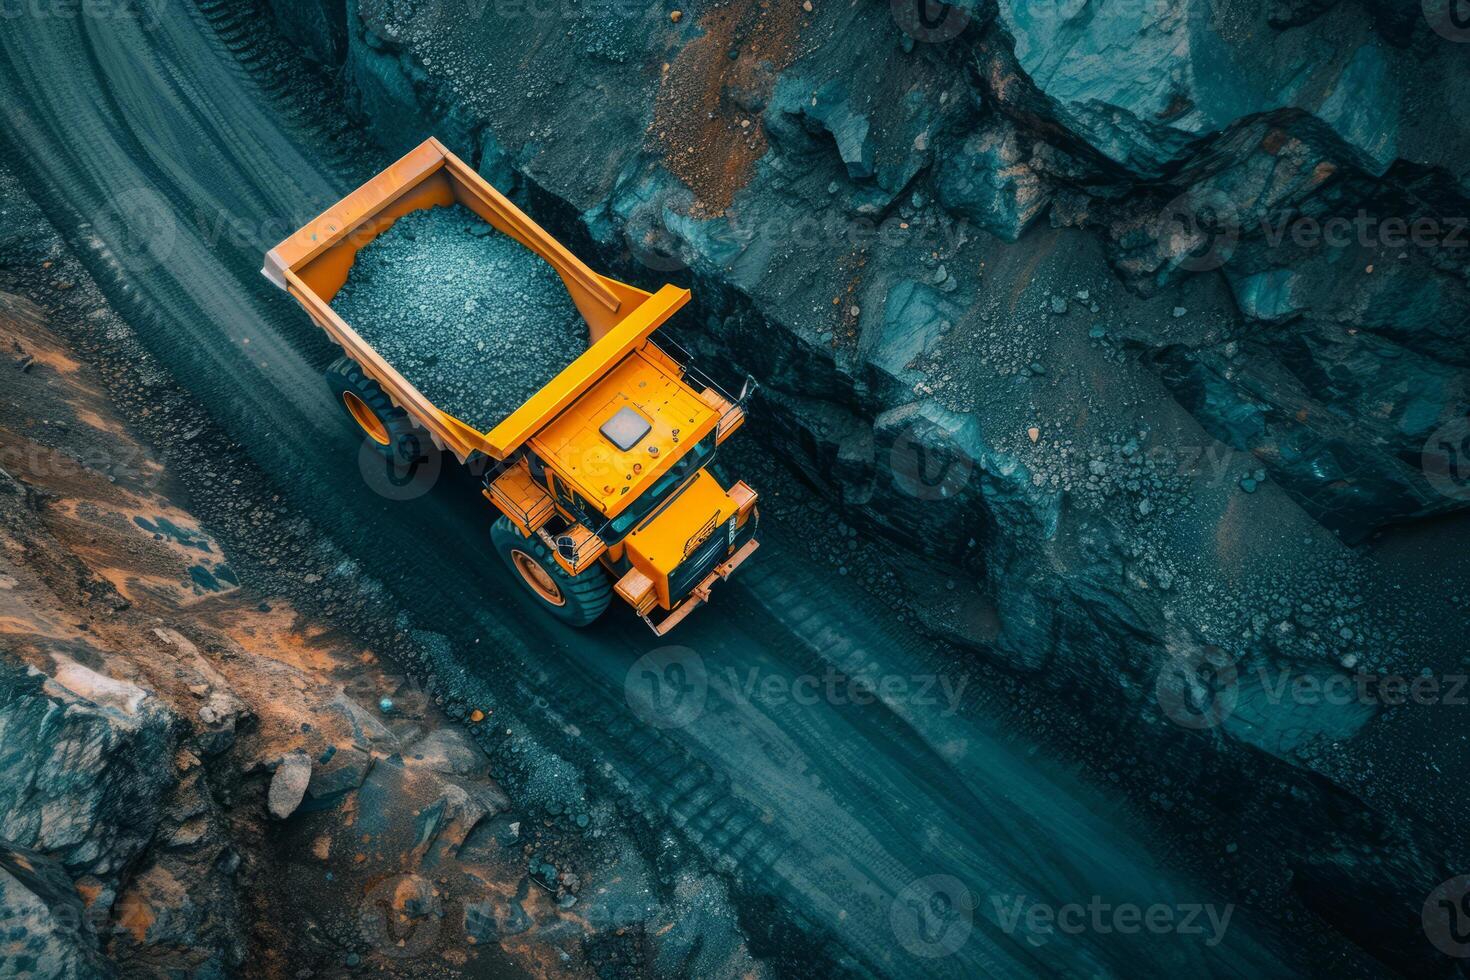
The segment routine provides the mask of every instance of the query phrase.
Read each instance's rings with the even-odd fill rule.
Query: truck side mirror
[[[565,560],[570,563],[574,562],[577,554],[575,541],[570,535],[561,535],[556,538],[556,547],[559,555]]]
[[[747,375],[737,400],[737,404],[743,405],[749,397],[760,386],[753,376]]]

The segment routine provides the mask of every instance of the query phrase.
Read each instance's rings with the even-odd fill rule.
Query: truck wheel
[[[366,375],[353,359],[343,356],[334,361],[325,371],[326,380],[349,414],[377,449],[387,458],[396,459],[405,443],[417,453],[422,437],[405,411],[394,404],[376,381]]]
[[[589,625],[605,611],[611,601],[612,583],[606,570],[599,563],[575,575],[568,574],[538,536],[523,537],[506,517],[500,516],[491,526],[492,543],[513,574],[545,607],[550,613],[570,625],[579,627]]]

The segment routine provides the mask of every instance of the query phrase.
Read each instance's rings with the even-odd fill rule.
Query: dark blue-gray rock
[[[959,317],[961,308],[950,302],[937,290],[909,279],[901,279],[893,285],[884,299],[881,326],[871,331],[865,341],[870,359],[895,376],[904,376],[911,368],[911,363],[921,355],[930,351]]]
[[[1230,714],[1221,722],[1232,735],[1267,752],[1290,761],[1304,752],[1349,740],[1374,718],[1379,708],[1368,699],[1354,696],[1357,677],[1317,667],[1298,671],[1286,666],[1262,666],[1246,673],[1235,689]]]
[[[866,113],[854,107],[847,87],[842,81],[835,79],[816,89],[802,105],[802,114],[825,131],[835,143],[838,155],[846,167],[848,176],[856,181],[875,176],[874,146],[870,136],[871,123]]]
[[[1455,404],[1470,406],[1458,370],[1373,336],[1355,336],[1333,326],[1297,323],[1289,329],[1248,343],[1233,356],[1224,349],[1168,350],[1160,359],[1162,379],[1215,438],[1265,464],[1272,477],[1315,519],[1350,540],[1359,540],[1388,522],[1448,513],[1464,502],[1434,491],[1425,480],[1418,457],[1429,435],[1452,418]],[[1276,351],[1263,348],[1267,337]]]
[[[455,776],[483,777],[488,770],[490,760],[465,730],[457,728],[437,728],[406,750],[409,757],[438,773]]]
[[[101,954],[94,919],[64,869],[55,860],[0,839],[0,977],[22,977],[37,980],[99,980],[117,975],[114,967]]]
[[[466,904],[463,915],[464,927],[467,933],[475,938],[477,942],[492,943],[502,938],[523,933],[533,925],[533,920],[518,900],[511,899],[503,903],[486,901]]]
[[[336,805],[350,792],[361,786],[375,762],[372,755],[352,745],[332,747],[324,756],[317,759],[311,767],[311,776],[307,788],[307,800],[302,804],[305,808],[313,810],[324,809]]]
[[[696,877],[691,875],[680,879],[674,889],[674,895],[667,912],[668,920],[647,926],[653,952],[654,973],[673,976],[735,976],[743,973],[751,955],[745,945],[744,934],[732,913],[722,884],[714,877]]]
[[[16,844],[48,853],[75,875],[116,876],[138,856],[153,837],[162,798],[173,782],[175,733],[172,717],[154,696],[130,682],[115,680],[59,656],[52,677],[8,667],[0,677],[0,769],[7,777],[0,781],[0,835]]]
[[[1271,0],[1269,7],[1269,23],[1274,27],[1280,28],[1300,26],[1311,21],[1335,4],[1339,0]]]
[[[297,44],[313,59],[325,65],[336,65],[345,56],[347,40],[346,17],[346,5],[325,0],[303,0],[297,3],[276,4],[272,7],[276,21],[285,37]]]
[[[327,708],[349,725],[356,745],[365,748],[396,744],[396,739],[391,730],[353,698],[342,692],[335,697]]]
[[[696,299],[679,323],[682,341],[760,379],[768,444],[866,530],[951,561],[973,576],[990,632],[976,649],[1100,700],[1131,725],[1157,717],[1145,692],[1174,645],[1218,645],[1233,663],[1255,657],[1331,670],[1372,656],[1379,670],[1401,665],[1396,629],[1374,608],[1336,606],[1377,573],[1335,531],[1439,512],[1463,502],[1429,499],[1401,451],[1432,415],[1454,414],[1466,377],[1465,259],[1446,248],[1367,255],[1355,246],[1309,249],[1271,241],[1280,217],[1467,215],[1470,129],[1455,122],[1470,90],[1461,47],[1435,37],[1413,3],[1207,2],[1022,4],[966,4],[971,22],[946,44],[912,43],[883,4],[817,5],[785,68],[764,52],[734,62],[760,91],[732,93],[766,141],[762,156],[715,188],[675,162],[690,147],[660,141],[654,103],[681,93],[647,81],[688,48],[679,34],[617,35],[617,57],[568,74],[608,45],[589,21],[558,22],[530,47],[504,16],[447,24],[425,8],[351,5],[357,21],[344,71],[384,146],[402,151],[440,122],[469,149],[495,136],[494,167],[510,165],[542,194],[538,217],[569,238],[589,231],[607,268],[641,286],[689,284]],[[1409,902],[1437,883],[1417,815],[1397,813],[1377,854],[1356,841],[1316,893],[1349,892],[1354,881]],[[1221,727],[1211,745],[1253,767],[1264,754],[1244,734]],[[1287,763],[1350,797],[1336,770],[1293,750]],[[1051,314],[1048,297],[1087,289],[1089,316]],[[1351,760],[1373,727],[1340,727]],[[1283,840],[1284,862],[1303,867],[1310,846]],[[1367,393],[1383,385],[1391,392],[1386,416]],[[945,219],[992,233],[949,234]],[[1345,451],[1358,433],[1369,448],[1352,459]],[[1329,922],[1357,924],[1325,902]],[[729,206],[697,208],[718,190]]]
[[[155,695],[129,681],[112,678],[55,653],[44,673],[0,659],[0,762],[7,776],[0,784],[0,833],[53,860],[87,897],[89,920],[111,924],[107,955],[137,975],[183,974],[209,978],[226,976],[244,960],[246,941],[226,853],[222,820],[192,738],[180,745],[186,727]],[[98,652],[79,648],[70,651],[92,662]],[[80,977],[107,975],[83,970]],[[217,690],[212,702],[229,694]]]
[[[993,126],[970,134],[957,149],[941,157],[936,169],[935,188],[939,202],[952,211],[965,216],[996,236],[1012,243],[1043,212],[1050,199],[1050,191],[1045,181],[1028,164],[1013,127]]]
[[[1222,130],[1239,118],[1280,109],[1303,109],[1318,117],[1380,174],[1398,154],[1399,98],[1391,77],[1390,57],[1368,18],[1341,9],[1330,28],[1281,36],[1267,26],[1264,5],[1189,0],[1098,6],[1083,0],[1038,4],[1015,0],[998,0],[999,21],[1014,40],[1015,60],[1042,92],[1056,120],[1110,160],[1143,176],[1155,175],[1184,155],[1194,141]]]

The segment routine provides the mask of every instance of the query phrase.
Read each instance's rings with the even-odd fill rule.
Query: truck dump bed
[[[586,349],[588,328],[551,265],[458,204],[428,208],[407,214],[360,252],[347,280],[329,305],[435,407],[480,430],[493,428]]]
[[[338,345],[443,448],[453,452],[462,461],[477,450],[496,460],[505,458],[638,346],[690,298],[688,292],[669,285],[653,294],[594,272],[439,142],[431,137],[270,251],[262,273],[291,294]],[[458,203],[544,260],[560,279],[588,330],[589,348],[512,413],[486,432],[435,405],[334,310],[330,304],[346,281],[359,252],[408,212]],[[513,358],[514,350],[501,354]]]

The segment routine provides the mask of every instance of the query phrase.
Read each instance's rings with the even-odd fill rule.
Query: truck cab
[[[539,537],[562,570],[574,577],[601,563],[613,577],[615,591],[661,636],[708,598],[713,584],[731,573],[757,548],[757,494],[742,480],[727,486],[711,471],[720,445],[744,424],[744,404],[752,385],[735,399],[695,368],[685,352],[667,338],[650,338],[622,358],[602,378],[527,440],[522,450],[486,475],[485,494],[523,535]],[[524,561],[513,566],[539,598],[555,601],[548,584]]]

